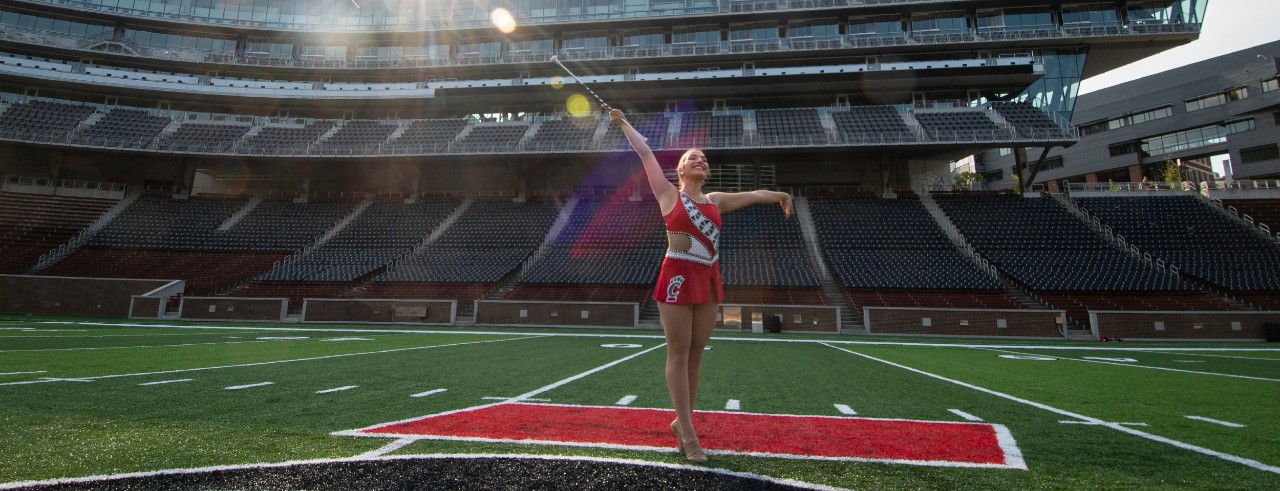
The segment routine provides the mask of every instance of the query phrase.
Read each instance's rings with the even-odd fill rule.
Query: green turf
[[[20,317],[0,320],[0,373],[39,371],[44,373],[0,375],[0,447],[5,448],[0,483],[150,470],[355,456],[382,447],[392,439],[332,435],[340,431],[477,406],[532,392],[556,404],[611,406],[624,396],[635,396],[634,407],[670,408],[662,375],[664,351],[660,348],[566,383],[561,382],[661,344],[657,331],[499,328],[406,328],[399,326],[192,324],[213,329],[33,323]],[[841,416],[834,404],[849,405],[860,417],[962,422],[952,408],[1007,427],[1025,456],[1028,470],[963,468],[715,455],[709,466],[819,484],[858,489],[1280,489],[1280,472],[1259,469],[1104,426],[1062,423],[1070,413],[1107,422],[1145,423],[1131,430],[1280,468],[1280,347],[1259,343],[1093,343],[1056,341],[756,334],[718,333],[705,357],[698,409],[722,411],[730,398],[750,413]],[[393,454],[468,453],[583,455],[684,463],[676,453],[557,446],[419,440]],[[1236,429],[1188,418],[1190,414],[1247,425]],[[262,382],[273,384],[233,391],[224,388]],[[320,395],[316,391],[352,385],[358,388]],[[640,348],[604,348],[608,343],[634,343]],[[409,395],[437,389],[447,391],[418,399]],[[1047,357],[1053,360],[1012,359],[1000,355]],[[92,380],[42,382],[44,377]],[[261,337],[306,337],[298,340],[265,340]],[[193,380],[157,385],[138,384],[181,379]]]

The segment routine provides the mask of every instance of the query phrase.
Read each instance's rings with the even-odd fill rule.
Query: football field
[[[659,474],[693,469],[787,486],[860,489],[1080,489],[1085,488],[1280,489],[1280,347],[1273,343],[1143,342],[1115,343],[717,332],[705,356],[695,421],[711,462],[691,466],[678,454],[666,424],[673,418],[662,375],[666,348],[657,330],[619,330],[194,323],[11,317],[0,321],[0,489],[42,484],[107,482],[120,476],[144,478],[217,469],[276,469],[293,466],[448,457],[455,467],[507,455],[547,462],[608,462]],[[552,483],[576,490],[591,486],[567,481]],[[554,487],[516,481],[513,488]]]

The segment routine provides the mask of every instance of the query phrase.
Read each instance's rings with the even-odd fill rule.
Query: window
[[[1114,4],[1088,4],[1086,5],[1064,5],[1062,8],[1062,21],[1064,25],[1069,26],[1076,24],[1113,25],[1118,24],[1118,15]]]
[[[1141,149],[1145,156],[1156,156],[1225,143],[1228,135],[1254,130],[1254,120],[1250,118],[1220,124],[1207,126],[1146,138],[1141,141]]]
[[[775,40],[780,38],[777,25],[773,23],[755,23],[751,24],[738,24],[730,27],[730,41],[745,41],[749,40],[762,41],[766,41]]]
[[[660,28],[655,28],[651,29],[647,29],[620,31],[622,46],[660,46],[664,44],[663,34]]]
[[[1248,97],[1248,92],[1247,87],[1242,86],[1223,91],[1191,99],[1185,101],[1187,112],[1191,112],[1217,106],[1244,99]]]
[[[787,38],[835,37],[839,35],[839,26],[837,21],[832,19],[820,20],[795,21],[788,24]]]
[[[1243,164],[1250,164],[1263,161],[1280,159],[1280,146],[1275,144],[1265,145],[1266,146],[1248,148],[1240,150],[1240,159]]]
[[[1261,88],[1263,93],[1266,93],[1280,89],[1280,78],[1274,78],[1267,80],[1263,80],[1261,83]]]
[[[1170,105],[1131,114],[1110,119],[1088,123],[1080,126],[1079,129],[1083,136],[1099,133],[1123,127],[1169,117],[1173,116]]]
[[[967,18],[963,12],[946,12],[944,13],[934,13],[918,15],[913,16],[911,22],[911,28],[913,32],[918,32],[931,33],[940,31],[944,32],[967,31],[968,27]]]
[[[716,26],[696,26],[692,27],[673,28],[673,44],[690,43],[718,43],[720,40],[720,32]]]
[[[848,25],[848,34],[856,36],[900,36],[904,33],[901,18],[894,16],[877,16],[879,17],[856,18],[851,18]]]

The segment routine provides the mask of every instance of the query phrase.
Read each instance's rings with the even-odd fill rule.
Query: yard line
[[[949,412],[969,421],[985,421],[979,417],[965,412],[958,409],[948,409]]]
[[[507,401],[511,399],[510,397],[498,397],[488,396],[480,398],[483,400],[492,400]],[[542,398],[527,398],[522,401],[535,402],[550,402],[550,399]]]
[[[1234,356],[1198,353],[1176,353],[1185,356],[1197,356],[1236,359],[1262,361],[1280,361],[1280,358],[1268,358],[1248,357]],[[1150,353],[1155,353],[1157,352],[1143,351]],[[1183,360],[1174,360],[1178,362]]]
[[[391,452],[395,451],[416,441],[416,439],[410,438],[405,438],[392,441],[392,442],[384,446],[356,456],[355,459],[361,459],[378,457]]]
[[[1247,425],[1229,422],[1200,416],[1188,415],[1185,418],[1189,419],[1202,421],[1229,427],[1234,428],[1242,428],[1247,427]]]
[[[316,391],[315,394],[323,394],[344,391],[360,387],[355,385],[351,385],[349,386],[345,386],[328,389]]]
[[[435,389],[423,392],[410,395],[410,397],[415,398],[420,398],[436,394],[442,393],[447,391],[447,389],[441,388],[439,389]]]
[[[1259,377],[1211,372],[1196,371],[1144,365],[1137,365],[1129,363],[1121,363],[1089,359],[1083,359],[1051,355],[1033,354],[1000,349],[982,348],[975,349],[1010,353],[1027,356],[1041,356],[1059,359],[1091,363],[1098,363],[1116,366],[1120,366],[1186,373],[1193,374],[1236,378],[1276,382],[1280,382],[1280,379]]]
[[[1064,420],[1060,420],[1059,423],[1062,424],[1068,424],[1089,425],[1093,426],[1100,425],[1106,423],[1098,423],[1087,421]],[[1118,422],[1110,424],[1126,425],[1129,426],[1150,426],[1146,423],[1136,422]]]
[[[195,379],[186,378],[188,379],[178,379],[159,381],[143,383],[137,384],[140,386],[146,386],[185,382],[193,381]]]
[[[733,399],[729,399],[726,403],[725,410],[733,411],[737,411],[741,409],[741,404],[739,400]]]
[[[232,365],[228,365],[150,372],[106,375],[100,376],[84,377],[75,380],[89,381],[104,379],[153,375],[236,368],[321,360],[340,358],[353,356],[372,355],[415,350],[430,349],[510,341],[524,340],[538,338],[538,336],[479,341],[475,341],[438,345],[423,346],[366,352],[340,354],[323,356]],[[0,383],[0,386],[17,385],[24,385],[59,381],[61,379],[44,379],[38,380],[16,382]]]
[[[637,395],[626,395],[615,403],[615,405],[624,406],[629,406],[637,399]]]
[[[597,367],[522,394],[493,403],[470,407],[434,414],[434,416],[439,416],[467,412],[508,403],[532,401],[534,397],[581,379],[665,347],[665,342],[650,348],[624,357]],[[332,435],[343,436],[369,437],[370,435],[363,432],[371,429],[403,423],[420,419],[421,415],[401,420],[377,424],[357,429],[333,432]],[[361,454],[367,457],[382,455],[371,453]]]
[[[266,386],[273,385],[275,382],[262,382],[258,383],[244,385],[234,386],[225,387],[224,390],[239,390]]]
[[[126,349],[169,347],[181,347],[211,345],[219,345],[245,343],[265,343],[268,341],[229,341],[225,342],[189,343],[166,345],[150,345],[128,346],[106,347],[55,348],[18,350],[0,350],[0,353],[42,352],[55,351],[72,351],[95,350]]]
[[[1241,464],[1262,471],[1280,474],[1280,466],[1269,465],[1258,461],[1217,451],[1126,427],[1120,424],[1107,422],[1100,419],[1076,413],[1018,397],[928,372],[825,343],[819,343],[834,349],[932,378],[1047,411],[1113,429],[1136,436],[1163,443],[1202,454]]]
[[[843,404],[834,404],[834,406],[841,414],[848,415],[856,415],[857,413],[850,406]]]
[[[12,372],[0,373],[0,376],[11,375],[19,375],[32,374],[47,373],[47,371],[41,370],[39,371]]]

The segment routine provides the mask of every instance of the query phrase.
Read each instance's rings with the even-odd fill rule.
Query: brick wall
[[[1265,338],[1264,325],[1270,323],[1280,323],[1280,312],[1169,312],[1091,311],[1091,323],[1095,335],[1131,339],[1204,339],[1227,340],[1261,340]]]
[[[732,322],[735,318],[740,319],[743,330],[750,331],[753,319],[757,318],[766,319],[772,316],[781,316],[781,331],[808,332],[840,332],[838,307],[801,306],[779,305],[751,305],[723,304],[720,310],[720,317],[717,321],[716,328],[724,328],[726,319]]]
[[[570,326],[579,327],[636,327],[638,321],[639,305],[635,303],[616,302],[543,302],[521,301],[478,301],[476,309],[476,323],[492,325]]]
[[[402,323],[452,325],[456,317],[456,301],[407,300],[341,299],[323,299],[305,298],[302,312],[302,322]]]
[[[234,320],[283,321],[285,317],[288,298],[247,298],[225,297],[183,297],[180,308],[180,318],[187,320]]]
[[[145,294],[170,283],[170,280],[113,279],[14,275],[0,275],[0,312],[9,313],[117,317],[123,318],[128,317],[132,296]]]
[[[864,311],[864,322],[868,327],[869,332],[879,334],[911,334],[979,336],[1037,337],[1063,338],[1058,326],[1058,320],[1065,317],[1064,311],[1032,310],[943,309],[926,309],[879,307],[866,307]]]

